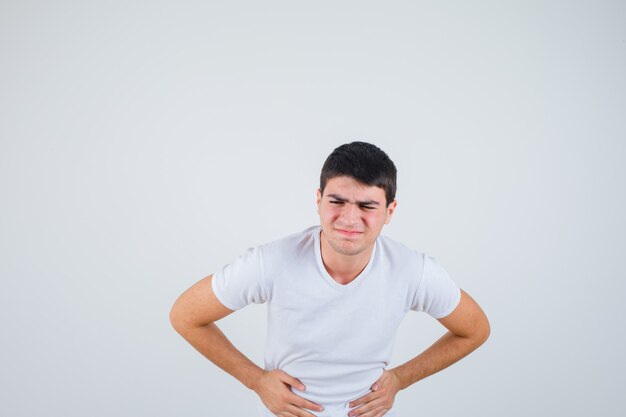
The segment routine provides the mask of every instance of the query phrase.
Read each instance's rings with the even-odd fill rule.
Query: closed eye
[[[372,210],[376,209],[376,207],[369,205],[359,205],[360,208],[366,210]],[[343,205],[344,203],[345,202],[333,200],[329,203],[336,205]]]

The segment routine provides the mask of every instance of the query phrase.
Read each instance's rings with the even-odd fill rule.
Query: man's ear
[[[386,208],[386,217],[385,224],[389,224],[394,213],[397,205],[397,199],[393,199],[395,200]]]
[[[319,210],[322,197],[321,189],[318,188],[317,191],[317,196],[316,200],[317,204],[317,212],[319,215]]]

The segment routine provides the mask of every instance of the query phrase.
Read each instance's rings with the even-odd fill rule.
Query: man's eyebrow
[[[337,194],[328,194],[328,197],[337,200],[341,202],[349,202],[349,200]],[[380,203],[374,200],[367,200],[365,201],[358,201],[355,203],[362,205],[380,205]]]

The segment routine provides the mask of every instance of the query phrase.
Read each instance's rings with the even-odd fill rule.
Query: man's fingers
[[[382,407],[380,407],[374,410],[369,413],[366,414],[362,417],[382,417],[388,410]]]
[[[292,404],[288,404],[287,406],[287,410],[286,411],[298,417],[316,417],[316,416],[309,412]]]
[[[292,403],[299,407],[304,409],[308,409],[316,411],[323,411],[323,407],[311,401],[305,399],[294,394],[296,398]]]
[[[381,387],[384,375],[383,373],[383,377],[382,377],[374,383],[373,383],[371,387],[372,391],[376,391],[377,390]]]
[[[361,417],[377,417],[384,414],[387,411],[383,406],[379,405],[375,405],[368,404],[366,405],[358,408],[358,409],[351,411],[350,415]],[[353,411],[359,414],[352,414]]]
[[[364,404],[376,398],[376,394],[374,393],[369,393],[349,403],[349,407],[352,408],[362,404]]]
[[[278,417],[299,417],[287,411],[284,411],[277,414]]]
[[[281,380],[291,386],[299,390],[304,392],[305,388],[304,384],[296,378],[295,378],[283,371],[281,372],[282,376]]]
[[[371,413],[376,411],[382,409],[383,405],[381,404],[381,400],[375,400],[367,403],[353,410],[348,414],[350,417],[355,416],[366,416],[368,417],[374,414]]]

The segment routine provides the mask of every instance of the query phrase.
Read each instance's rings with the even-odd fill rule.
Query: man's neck
[[[346,285],[353,281],[365,268],[369,262],[373,251],[374,245],[361,253],[354,255],[347,255],[336,252],[325,239],[322,232],[320,236],[320,246],[322,261],[326,270],[335,281],[342,285]]]

